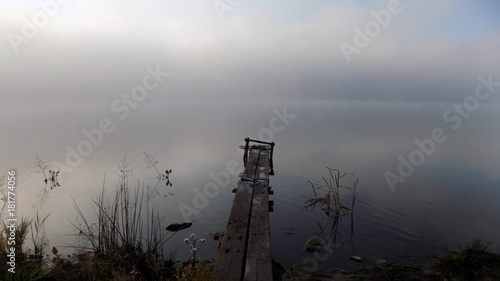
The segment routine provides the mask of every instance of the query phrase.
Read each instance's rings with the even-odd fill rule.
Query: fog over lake
[[[0,129],[0,176],[4,190],[8,170],[17,171],[16,210],[18,217],[50,214],[45,225],[50,247],[55,246],[70,254],[63,246],[78,243],[74,224],[81,223],[73,202],[92,220],[97,209],[92,201],[103,188],[110,197],[120,183],[120,166],[127,162],[129,186],[148,190],[149,203],[165,216],[165,224],[193,221],[192,228],[179,232],[163,246],[166,253],[177,249],[178,259],[190,258],[182,240],[192,233],[210,240],[209,233],[222,231],[226,226],[240,170],[243,166],[241,145],[246,137],[275,142],[273,188],[274,212],[270,213],[272,257],[284,266],[301,263],[313,255],[303,250],[305,241],[312,236],[329,236],[320,227],[328,223],[321,209],[305,210],[306,200],[314,195],[308,180],[318,185],[331,167],[346,173],[346,185],[359,178],[354,215],[341,220],[334,252],[318,264],[325,268],[356,268],[348,256],[359,255],[372,262],[380,259],[409,261],[416,257],[424,258],[478,237],[493,242],[491,249],[498,252],[500,204],[500,57],[497,50],[500,43],[499,5],[495,0],[472,3],[465,1],[319,1],[314,3],[245,1],[222,13],[209,1],[188,1],[180,3],[172,1],[149,1],[145,3],[71,1],[48,14],[46,8],[28,0],[0,5],[1,62],[0,71]],[[47,189],[36,155],[50,170],[58,170],[59,186]],[[170,186],[157,179],[157,171],[146,162],[146,154],[155,158],[159,172],[171,169]],[[218,242],[209,240],[199,255],[215,259]],[[354,46],[358,51],[346,56],[341,44]],[[47,13],[47,24],[38,24],[36,14]],[[374,15],[386,15],[391,14],[382,25]],[[370,40],[362,47],[355,44],[365,36]],[[370,34],[369,24],[379,26]]]

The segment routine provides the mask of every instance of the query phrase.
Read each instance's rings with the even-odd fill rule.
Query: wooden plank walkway
[[[255,145],[248,148],[248,158],[245,169],[239,182],[226,229],[222,240],[218,257],[215,266],[214,273],[217,280],[240,281],[260,280],[265,281],[272,280],[272,265],[270,243],[269,200],[269,179],[271,147],[266,145]]]

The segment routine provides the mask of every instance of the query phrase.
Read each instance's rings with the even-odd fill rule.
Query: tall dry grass
[[[138,183],[136,188],[131,188],[127,180],[130,172],[127,168],[126,163],[122,163],[120,171],[120,182],[114,193],[109,196],[106,192],[104,179],[101,191],[92,201],[94,208],[94,218],[90,219],[82,210],[73,198],[74,206],[82,223],[72,223],[85,243],[77,247],[82,251],[87,251],[95,255],[106,259],[118,265],[127,272],[136,272],[142,276],[154,279],[161,275],[161,271],[164,264],[163,246],[176,232],[169,234],[165,231],[165,216],[161,216],[158,209],[150,206],[149,201],[146,197],[146,188]]]

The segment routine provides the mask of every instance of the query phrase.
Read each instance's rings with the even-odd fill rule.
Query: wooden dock
[[[272,166],[272,156],[274,143],[267,143],[246,139],[245,153],[244,158],[245,168],[238,185],[225,233],[222,239],[218,257],[215,266],[214,273],[217,280],[237,281],[272,280],[272,265],[270,243],[270,224],[269,217],[270,205],[269,196],[270,192],[269,183],[269,175],[274,173]],[[250,141],[261,143],[258,145],[249,146]]]

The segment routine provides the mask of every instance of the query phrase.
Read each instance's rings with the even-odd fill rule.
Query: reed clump
[[[52,246],[52,254],[48,254],[49,242],[45,233],[45,224],[49,216],[37,213],[33,219],[23,218],[19,220],[15,233],[16,270],[14,274],[0,268],[0,280],[35,280],[39,281],[50,280],[159,280],[163,281],[178,280],[212,280],[212,266],[206,261],[197,261],[195,248],[191,249],[193,260],[187,265],[176,261],[176,251],[171,251],[164,256],[164,244],[179,231],[166,231],[165,216],[160,214],[159,210],[150,204],[150,200],[160,193],[138,183],[136,188],[129,187],[129,176],[133,174],[124,158],[119,167],[119,182],[113,193],[105,190],[106,176],[101,191],[92,200],[93,214],[86,213],[73,198],[74,206],[78,216],[76,221],[72,223],[77,233],[78,241],[75,245],[66,246],[74,253],[63,257],[55,246]],[[44,176],[44,189],[40,196],[41,200],[37,207],[42,208],[48,197],[48,183],[57,182],[57,171],[49,170],[50,177],[46,176],[47,165],[37,154],[36,164]],[[0,226],[0,263],[7,264],[7,255],[13,246],[9,241],[10,231],[4,222]],[[162,175],[156,167],[157,161],[150,155],[146,154],[147,163],[158,172],[158,183],[162,181],[168,186],[172,186],[169,177],[173,170],[167,170]],[[3,217],[7,200],[0,181],[0,188],[3,205],[0,211],[0,217]],[[25,246],[31,237],[31,248]],[[205,239],[198,239],[197,242],[203,243]]]
[[[128,177],[130,173],[124,162],[120,168],[120,182],[114,194],[110,198],[106,195],[104,184],[102,190],[93,201],[95,216],[95,221],[88,219],[74,199],[74,205],[81,222],[73,224],[79,234],[81,246],[74,246],[80,250],[80,255],[76,257],[75,262],[85,266],[98,260],[101,268],[100,272],[106,272],[113,278],[132,276],[137,280],[162,280],[168,270],[163,255],[163,246],[176,232],[167,236],[164,222],[165,216],[160,216],[159,211],[153,207],[149,207],[149,200],[145,200],[145,187],[138,185],[134,190],[128,186]],[[98,274],[91,269],[89,275]],[[100,276],[106,279],[110,276]],[[93,259],[88,260],[89,254]],[[94,266],[87,266],[88,270]]]
[[[351,186],[345,185],[340,181],[348,174],[346,173],[341,173],[338,169],[334,169],[327,167],[328,173],[327,177],[322,176],[323,184],[319,185],[315,185],[309,179],[308,183],[311,187],[315,196],[308,199],[307,202],[306,208],[311,210],[318,206],[321,208],[326,215],[331,217],[340,218],[348,214],[353,214],[356,197],[355,191],[359,180],[354,178],[352,174],[353,182]],[[351,200],[349,208],[344,202],[343,196],[344,190],[351,192]]]

